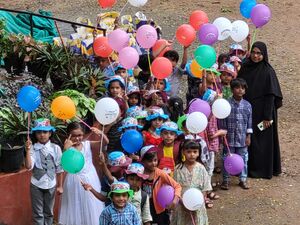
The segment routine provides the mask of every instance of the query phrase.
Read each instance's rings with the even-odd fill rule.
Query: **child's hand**
[[[92,186],[91,185],[86,183],[82,183],[83,188],[87,191],[91,191],[92,190]]]
[[[249,33],[246,39],[249,44],[251,39],[251,34]]]
[[[227,135],[227,130],[218,130],[217,132],[219,137],[220,135],[222,137]]]
[[[130,154],[129,156],[132,160],[139,161],[139,156],[138,156],[134,154]]]
[[[74,144],[71,140],[72,135],[70,134],[68,138],[65,140],[64,145],[64,149],[67,149],[73,146]]]
[[[32,143],[30,139],[29,138],[26,142],[25,147],[26,152],[30,150],[32,145]]]
[[[57,192],[60,196],[63,192],[63,187],[59,186],[58,188],[57,186]]]
[[[91,127],[91,131],[100,136],[101,135],[103,134],[102,131],[95,127]]]

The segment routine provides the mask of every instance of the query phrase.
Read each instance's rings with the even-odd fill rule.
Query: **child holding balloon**
[[[204,193],[212,190],[209,177],[207,172],[205,168],[199,161],[201,154],[201,145],[193,140],[186,140],[182,143],[178,157],[178,161],[180,162],[176,167],[174,173],[174,178],[182,187],[182,195],[186,191],[191,188],[196,188],[200,190]],[[171,225],[180,225],[184,224],[189,225],[191,224],[196,225],[208,225],[208,219],[204,202],[199,202],[200,205],[193,212],[187,209],[191,207],[184,208],[187,207],[181,202],[175,209],[172,215],[171,220]],[[198,200],[202,199],[196,196],[192,196]]]

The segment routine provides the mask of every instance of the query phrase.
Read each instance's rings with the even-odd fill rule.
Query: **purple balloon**
[[[213,24],[207,23],[203,25],[202,25],[200,29],[199,28],[198,37],[199,41],[204,44],[209,45],[213,45],[218,39],[218,30],[216,26]]]
[[[129,42],[130,38],[128,34],[124,31],[120,29],[117,29],[113,31],[108,35],[108,42],[110,46],[113,50],[118,52],[129,45]]]
[[[211,109],[210,105],[206,101],[199,99],[195,99],[193,100],[192,100],[189,106],[189,108],[188,113],[190,114],[194,112],[202,112],[207,118],[209,117],[211,113]]]
[[[268,23],[271,18],[271,12],[268,6],[267,6],[263,4],[257,4],[256,7],[255,5],[251,11],[251,12],[250,16],[253,24],[258,28],[262,27],[263,26]]]
[[[241,173],[244,167],[244,162],[241,156],[237,154],[230,154],[225,158],[224,163],[225,170],[231,175],[237,175]]]
[[[166,208],[173,200],[175,195],[175,192],[173,187],[169,185],[163,185],[159,190],[157,196],[157,200],[160,205],[162,208]]]

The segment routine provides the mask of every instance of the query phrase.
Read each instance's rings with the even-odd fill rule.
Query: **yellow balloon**
[[[202,70],[201,66],[197,63],[195,59],[193,60],[192,61],[190,66],[192,75],[196,77],[197,78],[202,78]]]
[[[72,99],[66,96],[59,96],[52,101],[51,106],[51,110],[54,116],[58,118],[63,120],[72,119],[76,114],[76,109],[75,104]]]

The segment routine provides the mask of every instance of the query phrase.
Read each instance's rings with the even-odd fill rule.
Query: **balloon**
[[[170,60],[164,57],[157,57],[152,63],[151,68],[152,72],[155,77],[159,79],[163,79],[169,76],[172,72],[172,64]]]
[[[237,20],[232,23],[232,25],[231,38],[236,42],[241,42],[246,39],[249,33],[249,27],[247,23],[241,20]]]
[[[116,51],[118,52],[129,45],[129,40],[130,38],[128,34],[124,31],[120,29],[117,29],[113,31],[108,35],[108,42],[111,48]]]
[[[220,18],[214,19],[216,20],[212,23],[217,27],[218,31],[218,40],[223,40],[227,39],[230,35],[232,29],[232,25],[229,19],[222,17],[218,17]]]
[[[230,115],[231,109],[230,103],[227,100],[223,99],[219,99],[215,100],[212,106],[212,111],[214,116],[219,119],[224,119]]]
[[[256,0],[243,0],[240,4],[240,12],[242,15],[244,17],[248,19],[250,18],[251,11],[256,4]]]
[[[41,102],[41,95],[39,90],[33,86],[28,85],[21,88],[17,95],[17,101],[21,109],[27,112],[32,112],[39,107],[39,106]]]
[[[126,130],[124,134],[122,135],[121,140],[121,144],[123,148],[126,152],[130,154],[134,153],[138,151],[143,147],[143,143],[144,143],[143,137],[139,131],[135,130]]]
[[[198,78],[202,78],[202,69],[200,65],[199,65],[195,59],[193,60],[192,61],[190,65],[191,72],[194,77]]]
[[[105,97],[101,99],[96,103],[94,111],[96,119],[97,119],[100,124],[105,125],[111,124],[113,122],[118,118],[120,111],[119,105],[118,104],[113,98]]]
[[[188,130],[189,131],[194,134],[197,134],[205,130],[207,126],[208,122],[207,117],[201,112],[193,112],[187,116],[186,126]]]
[[[186,208],[191,211],[195,211],[201,209],[202,206],[204,202],[204,198],[202,193],[199,189],[195,188],[189,188],[189,189],[185,191],[182,197],[183,204],[185,207]]]
[[[135,67],[138,63],[139,59],[139,55],[137,51],[134,48],[130,47],[124,47],[119,53],[119,61],[122,66],[127,69],[130,69]]]
[[[160,39],[158,40],[157,40],[155,44],[152,48],[152,51],[153,55],[157,55],[159,57],[163,57],[164,53],[170,50],[172,50],[172,46],[164,47],[168,45],[168,41],[164,39]],[[159,55],[158,52],[158,51],[160,51]]]
[[[139,7],[144,6],[147,2],[147,0],[128,0],[128,1],[131,5],[135,7]]]
[[[159,189],[156,197],[159,204],[162,208],[166,208],[169,204],[171,204],[174,198],[175,194],[174,188],[172,186],[168,185],[164,185]]]
[[[211,108],[209,104],[207,104],[209,103],[200,99],[195,99],[190,103],[188,113],[190,114],[194,112],[200,112],[204,114],[207,118],[210,116],[211,112]]]
[[[207,14],[204,12],[200,10],[195,10],[197,11],[193,11],[191,15],[190,14],[189,22],[191,25],[196,31],[200,29],[203,24],[208,23],[209,20]]]
[[[207,23],[208,24],[203,24],[199,30],[198,35],[199,41],[204,44],[211,45],[213,45],[218,39],[218,31],[217,27],[213,24]]]
[[[108,42],[108,41],[107,37],[97,37],[94,42],[93,45],[94,51],[97,56],[104,57],[109,57],[113,51],[113,50],[110,46]]]
[[[271,12],[268,6],[267,6],[263,4],[257,4],[256,7],[255,5],[251,11],[251,12],[250,16],[253,24],[258,28],[262,27],[263,26],[268,23],[271,18]]]
[[[196,37],[196,33],[194,29],[191,25],[187,24],[182,24],[184,25],[179,26],[176,32],[176,37],[179,43],[184,46],[188,46],[192,44]]]
[[[144,25],[140,27],[139,27],[136,33],[136,38],[140,46],[141,46],[148,49],[152,47],[156,43],[158,36],[157,37],[157,32],[153,26],[149,25]]]
[[[216,61],[216,53],[213,47],[212,47],[208,45],[201,45],[195,50],[194,55],[197,62],[201,67],[206,69],[211,67]]]
[[[83,154],[78,150],[74,148],[70,148],[63,152],[61,159],[61,163],[64,170],[70,173],[75,174],[81,171],[84,166],[85,162],[85,160]]]
[[[98,4],[103,8],[111,8],[116,2],[116,0],[98,0]]]
[[[230,154],[225,158],[224,162],[224,166],[226,171],[231,175],[237,175],[241,173],[244,167],[244,163],[243,159],[240,155],[236,154]]]
[[[75,104],[72,99],[67,96],[59,96],[52,101],[51,106],[51,110],[53,114],[55,117],[63,120],[72,119],[76,114],[76,108]]]

